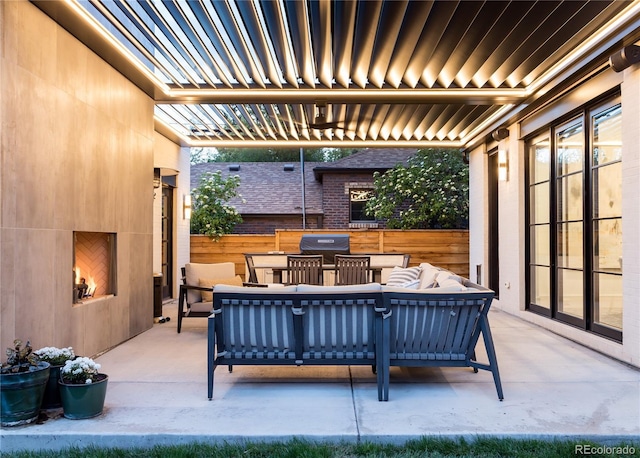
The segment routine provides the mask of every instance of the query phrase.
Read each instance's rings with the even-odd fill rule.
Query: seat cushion
[[[211,291],[201,291],[202,299],[205,302],[211,302],[213,301],[213,286],[220,284],[236,286],[243,286],[243,282],[242,278],[238,275],[227,278],[211,279],[207,279],[199,278],[199,286],[204,287],[211,287],[212,289]]]
[[[210,301],[204,301],[200,302],[192,303],[187,311],[187,316],[191,313],[200,313],[204,312],[207,313],[211,313],[213,309],[213,303]]]
[[[318,293],[326,293],[331,294],[331,293],[354,292],[376,292],[381,290],[381,285],[378,283],[366,283],[368,284],[348,285],[329,286],[311,285],[301,284],[297,286],[297,292]]]
[[[202,278],[208,279],[223,278],[229,278],[235,276],[235,264],[231,262],[224,263],[215,263],[211,264],[197,263],[187,263],[185,266],[185,276],[187,285],[195,286],[199,286],[199,279]],[[187,304],[193,304],[202,300],[201,292],[197,290],[187,290]]]
[[[298,286],[294,285],[286,286],[274,288],[261,288],[241,286],[236,286],[221,284],[217,284],[219,285],[214,286],[214,292],[235,293],[247,294],[266,295],[275,295],[292,292],[295,292]]]

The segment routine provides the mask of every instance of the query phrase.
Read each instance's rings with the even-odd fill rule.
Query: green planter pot
[[[39,362],[37,367],[33,367],[27,372],[8,374],[0,374],[0,399],[1,403],[0,418],[0,424],[3,426],[15,426],[29,423],[37,419],[42,402],[46,385],[49,378],[50,366],[48,362]]]
[[[48,381],[47,381],[41,408],[44,409],[53,409],[62,407],[59,388],[60,371],[63,366],[59,365],[50,365],[50,372]]]
[[[98,416],[102,413],[107,390],[108,376],[105,374],[99,374],[101,379],[90,384],[69,384],[64,382],[60,378],[59,385],[60,394],[64,417],[70,419],[86,419]]]

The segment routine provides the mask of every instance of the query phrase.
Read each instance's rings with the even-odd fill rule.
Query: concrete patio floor
[[[207,400],[206,365],[206,319],[184,319],[182,334],[176,334],[176,304],[164,305],[164,313],[172,318],[96,358],[109,378],[105,409],[101,417],[85,420],[69,420],[62,417],[60,410],[47,411],[49,418],[41,423],[0,430],[0,449],[4,452],[19,450],[60,449],[68,446],[137,447],[195,442],[216,443],[247,441],[285,441],[294,437],[326,441],[402,443],[425,436],[463,437],[472,440],[480,435],[520,438],[582,438],[610,444],[623,440],[640,442],[640,371],[500,311],[492,310],[489,315],[505,394],[504,402],[499,402],[490,372],[461,368],[392,368],[389,402],[378,402],[374,375],[369,367],[262,367],[236,366],[231,374],[224,368],[217,369],[213,401]],[[487,360],[481,349],[477,358]]]

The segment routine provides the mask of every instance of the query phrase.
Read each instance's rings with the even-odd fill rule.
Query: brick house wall
[[[371,173],[325,173],[323,176],[323,199],[324,221],[323,228],[328,229],[371,228],[385,228],[384,223],[375,221],[359,223],[350,223],[350,197],[349,190],[353,188],[362,189],[373,188],[373,177]]]
[[[272,215],[274,216],[249,216],[245,215],[241,224],[236,225],[233,231],[234,234],[275,234],[276,229],[302,229],[302,216]],[[307,215],[306,220],[306,229],[322,229],[322,217],[317,215]]]

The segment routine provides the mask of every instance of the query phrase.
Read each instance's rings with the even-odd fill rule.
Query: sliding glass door
[[[527,141],[528,167],[527,175],[528,273],[527,306],[529,310],[618,340],[622,340],[622,213],[621,164],[622,156],[621,123],[622,109],[618,98],[589,108],[569,120],[550,127],[547,131]]]

